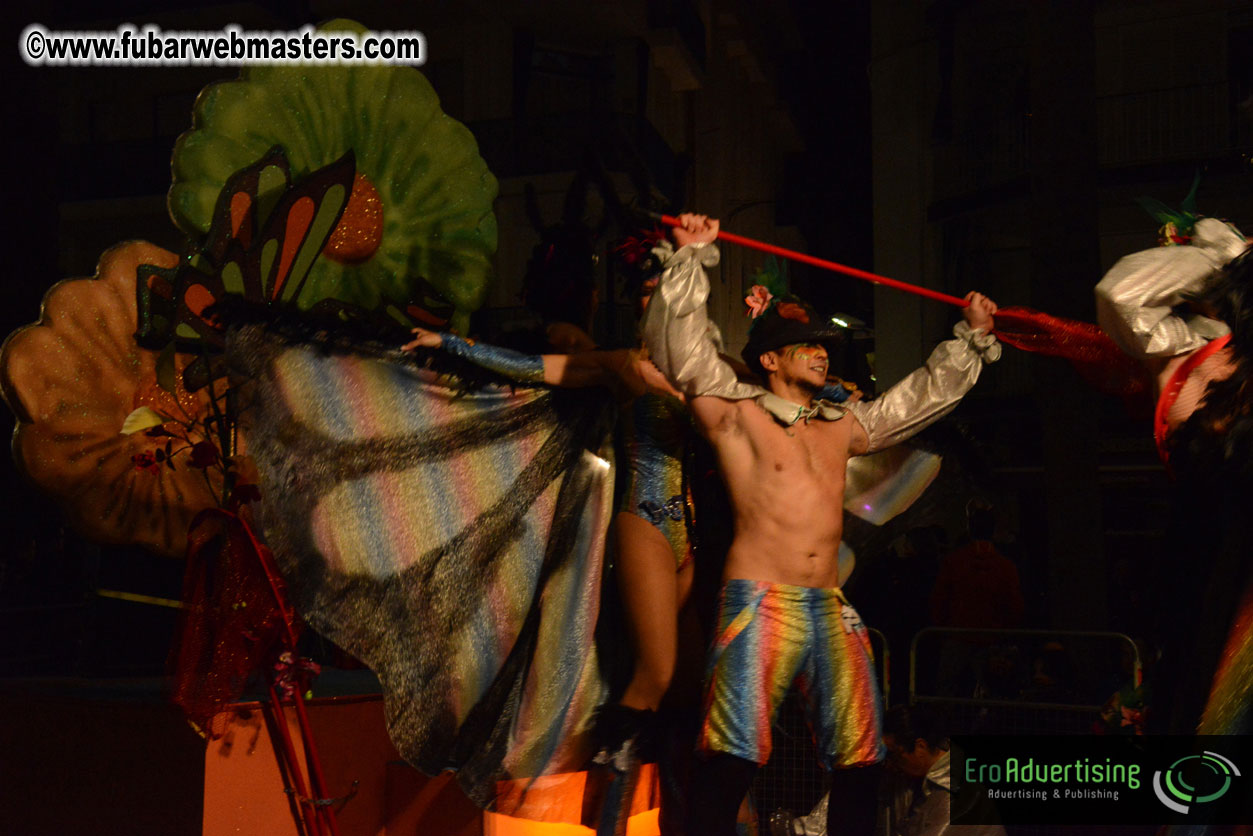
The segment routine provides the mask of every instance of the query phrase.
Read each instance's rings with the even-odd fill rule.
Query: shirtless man
[[[706,755],[693,781],[688,835],[735,833],[735,812],[757,769],[770,759],[770,726],[792,682],[799,684],[822,763],[828,769],[870,765],[883,759],[879,700],[865,627],[838,587],[838,549],[842,533],[845,468],[849,458],[896,444],[946,414],[973,385],[984,362],[999,358],[999,346],[991,333],[995,303],[972,292],[954,339],[939,345],[925,365],[875,400],[846,407],[814,399],[828,375],[828,353],[822,344],[839,336],[798,299],[771,300],[755,321],[742,357],[763,377],[765,388],[739,381],[731,368],[719,359],[704,306],[710,288],[702,267],[717,263],[717,220],[686,214],[673,233],[678,249],[670,258],[641,328],[654,362],[686,397],[699,429],[714,446],[733,507],[734,537],[726,562],[716,634],[710,651],[704,721],[698,748]],[[829,809],[828,834],[870,834],[874,823],[874,789],[855,782],[837,782]]]

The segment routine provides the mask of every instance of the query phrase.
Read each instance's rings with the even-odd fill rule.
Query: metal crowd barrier
[[[1025,734],[1090,733],[1103,705],[1118,689],[1142,682],[1142,663],[1136,643],[1131,637],[1119,632],[1029,629],[982,630],[950,628],[926,628],[915,635],[910,645],[908,704],[925,703],[946,707],[952,733]]]

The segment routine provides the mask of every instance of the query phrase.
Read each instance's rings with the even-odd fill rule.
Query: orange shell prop
[[[208,410],[207,392],[171,395],[156,384],[156,353],[140,348],[132,338],[137,329],[136,270],[142,263],[173,268],[179,256],[147,242],[127,242],[103,253],[95,277],[60,281],[45,294],[39,321],[10,334],[0,351],[0,393],[18,418],[13,440],[14,458],[28,477],[60,503],[75,526],[91,539],[107,543],[141,545],[168,556],[183,556],[190,521],[203,509],[217,505],[214,495],[222,490],[220,474],[185,465],[185,458],[176,459],[176,467],[138,468],[132,457],[151,452],[160,440],[142,433],[120,434],[124,419],[142,405],[187,423]]]

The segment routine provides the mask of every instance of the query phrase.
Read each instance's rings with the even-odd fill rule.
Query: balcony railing
[[[1253,134],[1249,121],[1236,118],[1229,85],[1225,82],[1104,97],[1097,99],[1098,149],[1101,166],[1120,166],[1217,156],[1252,144]]]
[[[1228,82],[1101,97],[1096,100],[1096,145],[1099,165],[1106,168],[1211,158],[1253,148],[1253,120],[1241,117]],[[1030,119],[1026,114],[975,119],[951,141],[934,149],[934,197],[939,201],[992,191],[1027,175],[1031,161]]]

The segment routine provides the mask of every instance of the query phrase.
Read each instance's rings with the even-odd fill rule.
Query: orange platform
[[[380,695],[314,699],[309,702],[309,717],[330,796],[347,799],[336,807],[341,836],[383,836],[393,834],[429,834],[441,836],[479,836],[483,832],[481,811],[466,799],[449,775],[429,779],[401,760],[386,733]],[[226,735],[208,743],[204,758],[204,793],[203,836],[237,836],[241,834],[265,834],[269,836],[301,836],[259,703],[236,705]],[[299,757],[304,755],[293,710],[287,710],[288,726]]]
[[[193,732],[176,708],[166,702],[161,681],[8,680],[0,682],[0,834],[19,836],[66,836],[83,833],[128,836],[300,836],[266,723],[257,702],[232,706],[225,736],[208,744]],[[482,812],[467,800],[450,775],[428,778],[401,760],[386,733],[380,695],[316,698],[309,703],[309,715],[329,792],[334,797],[352,796],[337,813],[342,836],[589,836],[592,831],[577,824],[583,785],[583,773],[549,777],[528,785],[523,814],[548,821],[534,821]],[[641,776],[628,836],[657,836],[650,776]],[[288,712],[288,724],[297,749],[303,755],[294,716]]]
[[[15,836],[67,836],[85,833],[121,836],[299,836],[273,747],[257,703],[234,706],[226,736],[207,745],[166,700],[159,680],[12,680],[0,682],[0,834]],[[431,834],[435,836],[482,836],[483,815],[448,777],[427,778],[399,759],[384,730],[381,696],[312,699],[308,709],[330,793],[338,796],[356,792],[339,813],[341,836],[382,836],[386,834]],[[288,721],[299,750],[299,733],[291,716]]]

